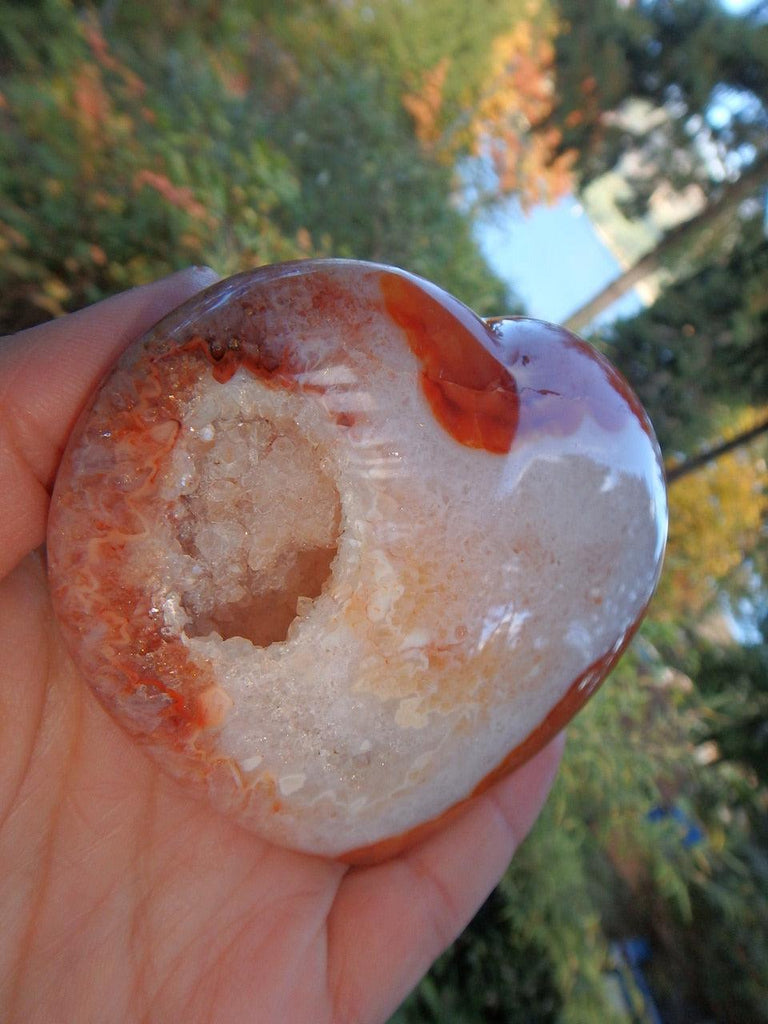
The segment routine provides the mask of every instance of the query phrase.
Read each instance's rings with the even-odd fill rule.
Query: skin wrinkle
[[[80,773],[80,755],[83,748],[83,703],[81,694],[76,694],[74,718],[68,731],[69,738],[66,753],[61,756],[64,770],[61,775],[61,788],[62,796],[57,802],[50,829],[50,841],[51,861],[59,860],[58,870],[63,873],[65,886],[70,873],[81,873],[83,869],[82,861],[75,861],[64,856],[59,851],[62,847],[66,848],[73,825],[73,801],[65,795],[69,792],[77,792],[77,777]],[[69,960],[72,940],[82,933],[82,928],[76,928],[70,911],[64,921],[58,919],[58,914],[47,926],[54,932],[49,940],[50,948],[41,942],[35,944],[36,956],[44,963],[49,962],[51,958],[50,950],[58,949],[59,957]],[[82,908],[82,922],[97,919],[99,906],[109,904],[112,893],[110,886],[99,898],[93,895],[93,876],[89,872],[89,904]],[[58,896],[54,893],[51,907],[57,907]],[[88,928],[86,934],[90,935],[92,929]]]
[[[318,948],[317,937],[321,935],[325,938],[325,921],[338,893],[338,885],[332,890],[328,886],[328,892],[324,895],[321,890],[313,895],[311,891],[296,893],[290,903],[307,902],[310,918],[317,918],[317,924],[314,928],[307,922],[305,941],[292,942],[293,965],[287,973],[291,980],[286,983],[283,988],[284,994],[283,1001],[294,998],[294,993],[298,990],[297,984],[306,970],[306,965],[313,950],[318,954],[322,950],[323,967],[327,962],[327,946],[325,942]],[[288,1007],[275,1007],[275,1020],[291,1019],[287,1014]],[[292,922],[296,915],[287,905],[282,912]]]
[[[41,942],[37,948],[38,953],[42,959],[51,960],[66,950],[74,939],[85,934],[90,923],[97,917],[99,912],[108,906],[115,896],[115,887],[110,887],[103,892],[94,896],[86,907],[74,908],[68,916],[66,927],[62,927],[55,936],[51,936],[47,943]]]
[[[134,845],[132,883],[135,894],[133,910],[127,923],[126,936],[126,945],[136,966],[134,982],[127,1001],[127,1010],[134,1002],[136,1020],[141,1003],[152,1004],[146,995],[149,989],[149,970],[153,960],[151,953],[152,943],[145,938],[143,942],[140,935],[147,932],[148,910],[154,891],[149,876],[146,854],[146,840],[156,828],[158,796],[158,779],[150,777],[147,782],[147,796],[143,816],[145,827],[134,830]],[[149,1012],[141,1020],[149,1022]]]
[[[7,421],[0,425],[0,466],[6,461],[13,467],[8,474],[11,479],[15,473],[22,477],[27,475],[47,491],[52,483],[51,473],[46,474],[40,473],[31,463],[29,456],[29,442],[24,435],[32,436],[33,432],[31,425],[23,430],[25,421],[29,419],[28,410],[18,404],[15,393],[9,389],[10,395],[0,395],[0,401],[9,415]],[[60,450],[56,441],[56,457],[55,466],[60,460]]]
[[[157,824],[161,819],[160,813],[152,809],[150,801],[149,811],[142,816],[146,824],[133,830],[139,848],[145,848],[151,851],[156,845],[155,837],[158,832]],[[143,885],[146,897],[143,907],[148,917],[152,899],[157,897],[157,889],[152,879],[141,879],[142,872],[138,870],[133,872],[133,880],[134,888],[139,885]],[[152,1000],[147,998],[148,986],[139,986],[137,978],[137,984],[133,986],[135,993],[138,987],[142,990],[138,996],[143,1002],[151,1004]],[[190,947],[198,940],[197,932],[193,931],[190,941]],[[120,928],[120,932],[130,932],[131,926],[127,921],[125,926]],[[130,1005],[130,993],[126,993],[126,1007]],[[127,1013],[126,1019],[133,1019],[136,1017]],[[156,791],[157,786],[150,782],[152,789]],[[130,864],[131,858],[125,857]],[[195,817],[194,811],[189,817]],[[146,948],[151,944],[147,943]]]
[[[254,858],[253,868],[246,873],[245,877],[236,880],[230,877],[222,899],[218,890],[204,894],[207,902],[216,902],[222,913],[228,911],[232,902],[238,898],[241,892],[247,892],[252,876],[258,874],[258,866],[262,859],[258,853]],[[185,919],[178,916],[178,901],[174,901],[174,924],[177,930],[187,929],[193,933],[192,942],[199,941],[199,926],[202,916],[207,916],[207,907],[202,901],[195,905],[194,900],[190,910],[189,917]],[[153,877],[149,884],[151,893],[161,892],[169,896],[177,887],[174,877],[178,867],[171,867],[166,881],[165,870],[158,876]],[[167,928],[166,922],[157,918],[155,909],[150,901],[147,905],[147,927],[158,932]],[[177,949],[169,964],[173,965],[179,958]],[[172,966],[164,966],[164,970],[172,973]]]
[[[183,976],[183,968],[196,944],[208,945],[208,940],[204,934],[199,935],[196,927],[193,927],[193,936],[188,946],[177,950],[177,955],[171,963],[163,965],[164,980],[159,979],[153,992],[147,984],[148,998],[151,1004],[157,1000],[161,988],[168,985],[170,978]],[[249,865],[244,875],[235,886],[230,887],[221,909],[225,910],[230,907],[237,908],[243,901],[241,894],[247,891],[264,867],[264,860],[270,856],[270,848],[264,847]],[[167,873],[172,883],[174,873],[179,869],[178,859],[173,854],[167,859],[171,862],[166,868],[164,864],[149,885],[149,891],[165,890],[168,883],[163,880]],[[217,965],[224,955],[217,947],[215,960],[207,966],[202,978],[213,977],[217,969]],[[247,906],[245,910],[234,915],[228,928],[244,914],[252,913],[252,909]],[[153,929],[151,908],[147,908],[147,930]],[[269,909],[269,902],[261,908],[264,912]],[[159,927],[163,927],[162,921]]]
[[[364,1016],[364,1009],[367,999],[367,993],[352,976],[345,977],[340,971],[336,973],[334,983],[328,989],[331,994],[330,1004],[334,1009],[333,1024],[367,1024],[367,1020],[375,1020],[380,1018],[372,1016],[368,1017]],[[386,1019],[382,1015],[381,1020]]]
[[[28,555],[44,541],[45,525],[50,496],[44,485],[37,479],[20,451],[15,451],[7,434],[5,441],[0,435],[0,514],[9,537],[0,553],[0,577],[4,577]],[[14,511],[14,505],[22,498],[25,509],[22,515]]]
[[[16,780],[0,812],[0,835],[5,828],[8,818],[12,813],[30,769],[35,750],[35,739],[39,735],[42,724],[45,706],[45,693],[42,698],[35,698],[37,712],[26,731],[29,738],[24,756],[16,772]],[[17,572],[0,583],[0,591],[12,590],[12,596],[9,603],[13,604],[24,597],[23,593],[17,596],[17,591],[25,589],[20,584],[20,577],[29,571],[29,567],[20,566]],[[46,644],[43,649],[45,656],[45,663],[41,665],[40,670],[45,676],[50,675],[50,647]],[[5,716],[5,708],[3,718],[6,718],[6,728],[10,727],[10,716]]]
[[[186,1003],[181,1005],[181,1018],[193,1024],[216,1020],[214,1015],[217,1002],[216,986],[207,987],[203,992],[203,978],[190,990]],[[163,1024],[163,1016],[162,1011],[154,1020],[154,1024]]]
[[[187,1002],[191,1001],[204,982],[209,985],[213,974],[223,961],[228,951],[238,947],[240,942],[252,926],[252,908],[248,905],[238,914],[231,918],[224,929],[230,935],[226,939],[221,935],[217,936],[215,953],[210,947],[205,951],[205,961],[201,970],[197,974],[194,982],[190,988]],[[175,978],[182,980],[188,971],[188,962],[192,959],[190,955],[197,947],[207,945],[205,933],[196,932],[190,939],[187,945],[177,947],[174,957],[164,967],[164,976],[159,987],[150,998],[150,1003],[155,1003],[162,988],[182,988],[186,986],[175,984]]]
[[[222,971],[221,965],[226,961],[227,954],[239,954],[241,949],[247,946],[253,946],[255,951],[263,947],[269,948],[271,938],[282,939],[285,925],[282,920],[276,921],[265,934],[259,936],[258,942],[254,943],[250,938],[250,932],[253,926],[253,922],[248,922],[244,913],[243,918],[243,927],[239,930],[234,930],[230,938],[221,948],[216,963],[209,969],[209,976],[211,980],[211,993],[215,994],[220,987],[225,988],[226,982],[221,983],[218,979],[214,980],[214,976],[220,976]],[[279,1009],[271,1005],[269,1019],[278,1020],[289,1020],[292,1018],[273,1012]],[[283,1000],[292,998],[293,994],[288,986],[283,987]]]
[[[307,893],[300,893],[287,900],[282,908],[282,918],[276,921],[265,934],[259,930],[258,940],[248,934],[253,931],[258,915],[254,916],[253,909],[247,905],[234,915],[228,925],[226,939],[218,943],[212,960],[198,977],[190,990],[183,1016],[184,1020],[193,1021],[214,1020],[198,1013],[192,1014],[190,1007],[200,1001],[201,993],[207,993],[213,1002],[218,1002],[220,991],[228,987],[227,979],[222,977],[223,965],[231,955],[233,960],[240,949],[252,948],[269,948],[273,935],[279,940],[281,932],[287,930],[283,918],[293,919],[292,905],[298,900],[305,901]],[[175,962],[166,972],[169,979],[184,972],[178,968],[183,967],[189,958],[190,949],[180,950]],[[239,900],[239,891],[230,894],[228,904],[237,904]],[[206,942],[205,935],[197,935],[195,943]],[[268,1019],[292,1019],[275,1014]],[[282,986],[289,994],[293,986]],[[299,959],[299,953],[295,952],[295,956]]]
[[[290,936],[291,961],[284,970],[285,980],[281,987],[283,994],[281,1005],[273,1006],[269,1020],[289,1020],[293,1018],[285,1005],[286,1001],[293,1002],[300,988],[297,984],[307,972],[307,965],[316,947],[316,937],[324,931],[322,925],[336,897],[338,886],[331,888],[325,883],[321,885],[299,890],[283,901],[279,916],[266,933],[261,933],[256,947],[270,948],[275,941],[285,940],[286,936]],[[297,930],[296,922],[301,919],[305,907],[303,928]],[[321,960],[325,963],[327,959],[327,951],[323,947]],[[312,928],[311,919],[317,919],[317,926]],[[306,934],[302,942],[302,931]]]
[[[206,1017],[202,1016],[197,1012],[193,1015],[192,1011],[201,1000],[201,992],[206,992],[209,1006],[213,1005],[217,1002],[219,986],[218,981],[214,981],[214,977],[222,973],[222,965],[228,952],[237,949],[248,933],[250,924],[247,913],[243,912],[239,921],[239,927],[231,929],[232,933],[230,939],[218,950],[216,958],[196,980],[189,990],[185,1003],[181,1003],[182,1019],[187,1021],[206,1020]],[[162,1021],[162,1015],[157,1021]],[[202,939],[198,935],[198,942]],[[213,1020],[212,1015],[209,1019]]]
[[[335,1008],[334,1024],[361,1024],[365,1019],[363,1011],[367,996],[365,989],[361,987],[358,972],[354,970],[344,972],[345,965],[340,958],[329,955],[329,964],[327,989],[331,995],[331,1005]],[[349,901],[365,874],[366,869],[351,867],[347,875],[348,885],[344,893],[338,893],[327,922],[328,946],[329,951],[342,947],[344,930],[340,923],[344,910],[344,902]],[[391,866],[386,864],[369,870],[377,872],[391,871]],[[350,945],[357,950],[359,944],[354,936]]]
[[[414,876],[420,897],[431,907],[429,918],[436,945],[443,949],[452,941],[454,930],[450,923],[455,921],[460,914],[460,909],[456,903],[455,896],[450,887],[446,885],[432,865],[424,861],[418,850],[406,859],[406,867]],[[427,885],[437,898],[430,898],[423,893],[423,885]]]
[[[60,461],[64,446],[59,438],[59,432],[53,433],[49,427],[49,417],[42,415],[36,410],[28,408],[18,397],[25,394],[24,389],[21,387],[9,390],[8,397],[2,396],[11,414],[4,434],[8,441],[8,448],[18,459],[21,464],[49,495],[53,485],[56,469]],[[21,377],[25,368],[22,359],[17,376]],[[48,455],[42,458],[44,451]]]
[[[183,967],[185,960],[189,959],[196,944],[207,944],[209,939],[203,934],[199,934],[197,927],[192,927],[190,931],[192,935],[188,947],[179,947],[174,962],[164,964],[158,983],[162,987],[167,987],[176,976],[183,981],[184,972]],[[161,829],[157,826],[162,820],[162,810],[154,806],[145,820],[144,827],[136,831],[142,833],[146,849],[151,851],[158,839],[162,843]],[[164,874],[172,875],[180,867],[178,859],[171,854],[162,867],[160,878],[151,879],[145,883],[149,893],[165,890],[165,883],[161,880]],[[253,865],[235,889],[231,890],[228,895],[227,904],[237,907],[240,900],[240,889],[247,887],[253,875],[258,872],[258,866]],[[143,992],[151,1006],[156,1000],[148,985]],[[192,814],[185,816],[185,831],[189,831],[186,822],[193,824],[197,815],[197,808]],[[216,959],[211,966],[212,971],[216,971],[216,966],[221,954],[217,949]],[[151,928],[151,909],[148,905],[149,927]],[[204,980],[208,973],[201,975]]]
[[[188,942],[181,946],[176,946],[172,960],[162,964],[162,974],[158,964],[146,953],[141,957],[141,949],[148,951],[156,945],[156,939],[168,929],[165,917],[159,918],[153,903],[157,901],[157,892],[166,892],[168,887],[167,878],[171,883],[179,868],[176,847],[172,847],[164,861],[152,869],[147,866],[155,849],[161,846],[159,824],[162,820],[158,797],[158,787],[156,782],[152,784],[152,796],[148,803],[138,863],[142,866],[143,894],[138,898],[129,936],[130,947],[140,956],[140,973],[142,977],[141,997],[150,1008],[154,1005],[162,989],[169,984],[169,979],[175,972],[174,964],[183,963],[185,957],[201,940],[196,928],[191,928]],[[194,900],[190,900],[188,921],[193,922],[197,908]],[[177,917],[174,923],[177,930],[184,930],[185,922]],[[194,812],[189,819],[197,817]]]
[[[37,710],[28,732],[29,742],[23,765],[17,773],[13,795],[4,808],[0,831],[5,834],[16,827],[18,821],[28,810],[29,795],[24,792],[25,788],[37,788],[32,776],[40,760],[39,751],[40,745],[46,746],[45,734],[47,725],[51,718],[52,691],[46,687],[41,694],[42,698],[35,701]],[[39,563],[34,568],[31,563],[20,567],[12,578],[8,578],[2,582],[2,590],[17,589],[21,579],[28,574],[35,575],[34,569],[39,570]],[[19,942],[18,961],[24,955],[27,944],[26,939],[31,936],[34,926],[34,907],[30,905],[30,913],[25,935]],[[40,674],[44,678],[50,674],[51,646],[47,642],[42,648],[43,657],[39,667]],[[41,849],[36,849],[36,860],[42,859],[44,865],[49,863],[51,857],[43,855]],[[36,603],[30,610],[33,615],[40,616],[40,610]],[[50,850],[53,840],[53,833],[49,833],[46,845]],[[44,892],[38,891],[37,906],[44,900]],[[44,741],[35,745],[42,735]],[[56,801],[55,807],[60,808],[60,802]],[[17,600],[23,600],[23,593]]]
[[[500,825],[501,829],[512,849],[517,849],[522,841],[524,837],[519,835],[514,824],[495,791],[491,790],[481,796],[481,798],[488,802],[493,810]]]
[[[35,931],[52,884],[52,871],[58,835],[64,810],[64,801],[60,799],[53,802],[48,833],[41,856],[38,856],[38,877],[35,895],[31,902],[27,926],[18,947],[19,951],[17,959],[17,985],[12,990],[9,1005],[12,1011],[15,1003],[20,1001],[20,996],[25,974],[22,964],[24,955],[38,951],[38,945],[35,941]],[[65,758],[58,788],[59,793],[65,791],[67,782],[71,779],[73,744],[70,744],[68,754]],[[46,713],[52,703],[50,698],[52,691],[49,687],[46,693],[46,706],[41,720],[45,723]],[[11,1020],[14,1016],[11,1011]]]

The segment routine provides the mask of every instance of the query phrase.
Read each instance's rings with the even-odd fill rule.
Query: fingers
[[[123,348],[177,306],[218,278],[209,268],[190,268],[153,284],[136,288],[76,313],[0,340],[0,579],[22,558],[44,540],[49,494],[65,442],[88,395]]]
[[[386,1019],[440,953],[460,933],[502,875],[516,849],[537,818],[557,772],[565,737],[559,737],[521,768],[469,803],[466,813],[428,841],[392,861],[373,868],[352,870],[344,881],[331,916],[329,940],[336,945],[338,961],[330,965],[330,979],[336,978],[337,1013],[341,1020],[377,1021]]]

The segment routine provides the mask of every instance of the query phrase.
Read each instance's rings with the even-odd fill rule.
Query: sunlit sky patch
[[[742,14],[747,12],[756,6],[761,0],[721,0],[721,6],[728,11],[737,14]]]
[[[525,216],[513,200],[504,204],[492,215],[478,224],[478,239],[489,262],[498,275],[511,284],[531,316],[559,323],[622,271],[619,263],[601,241],[576,198],[569,195],[552,207],[539,206]],[[630,296],[626,301],[625,316],[637,311],[638,299]]]

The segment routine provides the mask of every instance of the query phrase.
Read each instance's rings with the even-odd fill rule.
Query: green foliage
[[[768,1019],[766,999],[768,984],[765,967],[768,957],[768,902],[765,895],[768,884],[768,861],[764,841],[760,848],[752,843],[736,851],[706,879],[706,884],[697,885],[692,894],[692,920],[690,928],[678,936],[679,943],[673,952],[675,966],[679,965],[681,977],[688,977],[691,988],[700,992],[713,1017],[724,1024],[742,1024],[747,1021],[760,1024]],[[656,980],[660,989],[669,988],[671,978]],[[697,963],[699,970],[690,971],[690,963]]]
[[[334,9],[310,5],[173,3],[151,13],[140,5],[109,4],[108,35],[88,5],[79,10],[65,0],[41,0],[35,9],[36,30],[31,32],[29,7],[18,7],[0,25],[4,61],[0,65],[0,318],[4,330],[23,327],[191,263],[208,262],[225,274],[265,263],[311,255],[344,255],[396,263],[437,280],[481,312],[502,312],[514,305],[505,287],[489,272],[472,238],[470,221],[454,207],[452,174],[419,149],[391,69],[365,61],[344,36],[333,35]],[[322,62],[301,46],[313,35],[322,42]]]
[[[668,1006],[672,1021],[687,1019],[678,1007],[681,999],[697,1002],[716,1020],[734,1024],[768,1021],[768,782],[765,771],[766,671],[768,653],[765,642],[741,645],[733,641],[723,644],[701,638],[696,632],[669,626],[649,628],[668,662],[682,666],[690,676],[668,668],[669,680],[689,680],[683,688],[681,706],[687,718],[687,743],[692,759],[679,791],[704,834],[691,870],[683,872],[690,907],[683,922],[659,905],[654,889],[645,894],[646,934],[654,934],[660,953],[652,970],[653,985]],[[762,720],[755,731],[742,726],[754,711]]]
[[[3,294],[1,317],[8,328],[23,326],[192,263],[210,261],[224,273],[301,254],[296,241],[280,232],[272,221],[277,208],[297,201],[300,186],[288,162],[267,137],[258,111],[226,91],[211,65],[201,61],[195,67],[172,52],[151,81],[140,77],[112,53],[94,21],[78,21],[72,15],[67,30],[50,43],[53,67],[48,78],[15,73],[3,81],[0,142],[0,288]]]
[[[500,887],[494,891],[457,942],[436,962],[427,978],[391,1020],[391,1024],[441,1024],[446,1021],[456,1024],[526,1024],[534,1020],[539,1024],[554,1024],[560,1019],[561,1001],[555,982],[549,942],[539,946],[531,937],[528,930],[521,932],[505,893]]]
[[[722,647],[712,644],[703,644],[697,651],[696,679],[699,690],[708,699],[708,713],[705,730],[705,739],[716,744],[720,759],[736,762],[750,769],[762,786],[768,787],[768,643],[763,641],[743,646],[736,644]]]
[[[362,52],[379,67],[387,69],[390,83],[401,92],[418,84],[422,77],[447,57],[449,66],[443,98],[444,112],[448,122],[467,114],[483,87],[492,40],[518,23],[530,18],[530,5],[521,0],[477,0],[471,5],[457,3],[453,0],[392,0],[370,3],[365,0],[352,0],[335,8],[334,30],[342,32],[358,53]]]
[[[4,0],[0,14],[0,71],[4,74],[10,70],[21,69],[31,72],[48,73],[50,69],[60,67],[61,51],[59,35],[72,30],[72,5],[58,0]]]
[[[575,148],[579,154],[578,170],[584,185],[616,165],[623,153],[642,153],[646,168],[635,180],[639,199],[647,198],[660,176],[678,186],[694,180],[715,188],[723,165],[730,169],[745,153],[745,145],[764,152],[768,120],[768,25],[745,15],[728,14],[716,0],[688,0],[684,3],[655,0],[630,5],[603,0],[590,5],[588,14],[580,0],[557,0],[556,8],[566,28],[557,39],[557,75],[559,103],[551,122],[563,130],[562,149]],[[641,101],[665,116],[641,119],[605,117],[626,109],[628,100]],[[719,107],[717,117],[712,116],[713,103]]]
[[[623,371],[648,410],[663,448],[689,450],[702,442],[717,437],[733,415],[733,409],[749,405],[759,406],[768,402],[768,363],[765,346],[768,324],[768,246],[760,216],[745,224],[740,238],[729,255],[667,288],[655,304],[633,319],[618,322],[600,337],[610,357]]]
[[[445,199],[452,193],[451,169],[425,159],[410,131],[407,116],[401,107],[391,109],[385,104],[386,86],[379,69],[340,64],[332,75],[327,70],[313,80],[313,89],[301,92],[271,123],[270,133],[290,159],[302,183],[301,196],[296,208],[286,208],[285,228],[293,232],[300,224],[311,225],[313,236],[324,239],[336,255],[402,265],[448,288],[482,314],[505,308],[509,300],[501,283],[489,274],[472,241],[470,221]]]

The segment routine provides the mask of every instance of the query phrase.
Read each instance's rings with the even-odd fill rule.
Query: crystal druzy
[[[589,346],[556,326],[523,319],[483,320],[434,285],[401,271],[372,264],[328,260],[268,267],[218,283],[177,310],[127,349],[82,414],[63,458],[51,507],[48,553],[55,609],[73,658],[106,707],[170,771],[255,832],[296,849],[359,860],[384,855],[423,833],[422,828],[537,750],[575,713],[611,668],[639,623],[658,577],[667,525],[663,470],[650,423],[623,379]]]

